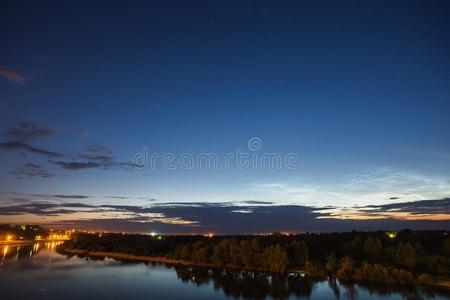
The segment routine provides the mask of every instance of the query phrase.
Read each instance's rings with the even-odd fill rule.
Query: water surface
[[[353,284],[343,284],[333,280],[323,281],[315,281],[304,278],[278,278],[264,274],[225,270],[214,270],[203,268],[175,267],[166,265],[116,261],[112,259],[84,258],[75,256],[69,257],[55,252],[56,243],[42,243],[25,246],[0,246],[1,261],[0,266],[0,283],[1,299],[142,299],[310,299],[314,300],[337,299],[382,299],[386,300],[401,299],[449,299],[449,294],[439,291],[416,289],[392,290],[379,287],[364,287]]]

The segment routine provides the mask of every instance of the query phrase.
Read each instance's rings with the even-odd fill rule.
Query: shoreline
[[[63,254],[68,254],[89,256],[96,257],[102,257],[120,260],[137,261],[144,262],[163,263],[171,265],[194,266],[202,267],[219,268],[250,271],[257,272],[263,272],[261,271],[235,266],[224,266],[220,267],[216,265],[212,264],[204,263],[196,263],[188,261],[169,259],[165,257],[155,256],[139,256],[128,254],[115,252],[92,251],[73,249],[59,249],[58,251]],[[450,290],[450,279],[436,278],[432,284],[425,285],[427,286],[441,288],[448,290]],[[308,275],[305,270],[293,269],[287,269],[285,273],[295,273],[307,275],[313,277],[312,275]]]
[[[262,271],[256,270],[238,266],[234,266],[230,265],[226,266],[218,266],[213,264],[205,263],[197,263],[189,261],[170,259],[160,256],[139,256],[135,255],[116,252],[92,251],[73,249],[58,249],[59,252],[63,254],[68,254],[89,256],[110,258],[120,260],[122,260],[148,262],[163,263],[172,265],[193,266],[203,267],[218,268],[230,269],[257,272],[264,272]],[[285,272],[287,273],[294,272],[298,273],[302,273],[306,274],[306,271],[302,270],[294,269],[290,269]]]
[[[49,240],[44,239],[40,240],[27,240],[9,241],[0,241],[0,246],[13,246],[28,245],[32,245],[38,243],[42,243],[59,242],[63,242],[66,240]]]
[[[205,266],[211,266],[210,264],[206,264],[194,263],[186,261],[171,259],[159,256],[137,256],[135,255],[116,252],[92,251],[73,249],[58,249],[58,251],[64,254],[84,255],[85,256],[102,257],[115,259],[122,260],[128,260],[146,262],[166,263],[176,265],[195,265],[207,267]]]

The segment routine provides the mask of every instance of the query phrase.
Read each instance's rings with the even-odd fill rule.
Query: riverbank
[[[22,240],[4,241],[0,241],[0,246],[15,246],[26,245],[30,245],[38,243],[43,243],[58,242],[62,242],[66,240],[54,240],[56,239],[49,240],[45,239],[37,240],[32,239],[34,240]]]
[[[27,245],[31,244],[35,241],[33,240],[23,240],[19,241],[0,241],[0,246],[12,246]]]
[[[79,255],[83,256],[102,257],[110,258],[119,260],[136,261],[146,262],[161,263],[173,265],[191,266],[204,267],[214,268],[218,268],[218,266],[213,264],[205,263],[197,263],[189,261],[179,260],[173,259],[169,259],[165,257],[157,256],[140,256],[122,253],[116,252],[91,251],[75,249],[58,249],[59,252],[63,254]],[[258,271],[251,269],[245,268],[238,266],[228,265],[222,268],[231,269],[249,271]],[[306,271],[298,269],[289,269],[286,273],[293,273],[306,274]]]
[[[67,254],[87,256],[98,257],[103,257],[121,260],[138,261],[147,262],[164,263],[178,265],[193,265],[193,263],[185,261],[165,258],[166,257],[146,256],[139,256],[121,253],[115,252],[92,251],[73,249],[60,249],[58,250],[60,253]],[[209,266],[211,265],[205,264],[194,264],[201,266]]]
[[[450,290],[450,279],[436,279],[434,283],[430,284],[432,286],[443,288]]]
[[[129,254],[114,252],[92,251],[73,249],[59,249],[58,251],[64,254],[85,256],[110,258],[118,260],[136,261],[145,262],[160,263],[172,265],[191,266],[217,268],[218,266],[213,264],[203,263],[195,263],[190,261],[186,261],[173,259],[169,259],[165,257],[155,256],[138,256]],[[446,289],[450,291],[450,280],[445,278],[439,278],[427,285],[430,286],[437,287]],[[293,273],[305,275],[308,275],[305,270],[297,269],[287,269],[286,274]],[[244,268],[237,266],[227,266],[223,268],[232,269],[236,269],[248,271],[257,271],[253,270]]]

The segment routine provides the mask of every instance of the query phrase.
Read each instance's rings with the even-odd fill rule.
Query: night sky
[[[450,1],[177,1],[0,1],[0,223],[37,223],[55,227],[170,233],[261,233],[275,231],[319,231],[418,228],[450,229]],[[280,161],[272,165],[260,163],[265,153]],[[235,153],[243,153],[248,163],[238,164]]]

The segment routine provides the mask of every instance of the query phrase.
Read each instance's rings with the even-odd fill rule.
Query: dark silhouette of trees
[[[340,260],[338,269],[336,275],[339,279],[349,280],[350,279],[353,277],[354,269],[354,263],[352,259],[350,257],[346,256]]]
[[[307,245],[305,241],[301,241],[295,240],[290,243],[288,247],[289,258],[289,262],[292,264],[300,266],[305,266],[309,256],[309,250]]]
[[[416,256],[415,249],[408,243],[399,243],[395,249],[394,254],[395,258],[399,264],[409,269],[413,269],[416,265]]]
[[[65,242],[61,249],[76,249],[90,251],[118,252],[136,255],[153,256],[161,256],[190,263],[225,268],[280,273],[303,270],[309,275],[321,277],[328,275],[344,280],[354,280],[372,282],[383,282],[387,284],[430,284],[434,277],[450,277],[450,245],[448,232],[442,231],[407,231],[399,231],[394,237],[382,232],[355,232],[322,234],[314,233],[298,235],[236,236],[211,237],[197,236],[171,236],[155,237],[143,235],[111,234],[98,235],[81,233],[75,234],[72,240]]]
[[[365,240],[363,247],[364,253],[368,258],[369,258],[373,260],[379,258],[382,250],[382,247],[381,242],[378,238],[370,237]]]
[[[362,250],[363,246],[361,237],[357,236],[356,236],[348,243],[344,245],[344,252],[349,256],[355,259],[359,259],[362,255]]]
[[[336,257],[333,251],[328,255],[326,263],[326,269],[329,274],[335,274],[338,266],[338,262]]]
[[[281,273],[285,272],[287,264],[288,259],[286,251],[279,245],[273,245],[264,249],[262,256],[262,262],[263,270],[268,271]]]

